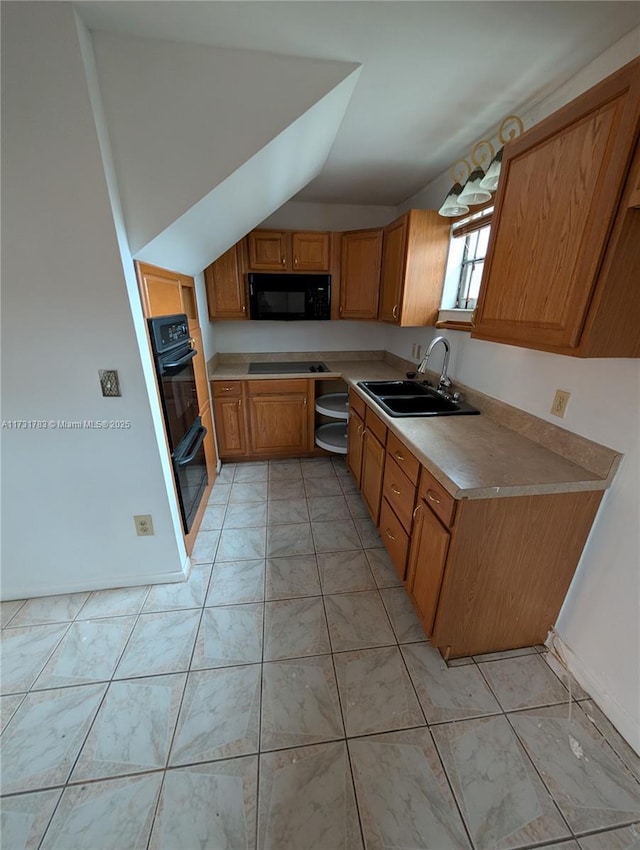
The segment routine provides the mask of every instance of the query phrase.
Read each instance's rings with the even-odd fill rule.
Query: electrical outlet
[[[561,418],[564,417],[568,403],[571,394],[567,391],[557,390],[553,402],[551,409],[551,414]]]
[[[151,515],[135,515],[134,520],[137,536],[154,536],[154,531],[153,524]]]

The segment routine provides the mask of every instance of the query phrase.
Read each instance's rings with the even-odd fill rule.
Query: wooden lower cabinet
[[[224,380],[211,381],[217,437],[221,460],[308,455],[313,449],[313,423],[314,411],[312,382],[302,379],[270,380]]]
[[[476,499],[455,499],[359,397],[352,400],[347,461],[396,570],[404,584],[428,638],[446,659],[542,644],[557,618],[602,499],[603,491],[592,491]]]
[[[361,478],[361,494],[376,526],[379,520],[383,480],[385,456],[385,447],[377,438],[368,426],[363,433],[363,444]]]
[[[358,486],[360,486],[362,465],[363,449],[363,439],[364,423],[362,419],[354,410],[350,409],[350,413],[348,422],[347,439],[347,444],[348,448],[346,460],[348,466]]]
[[[412,535],[406,583],[406,589],[410,595],[426,635],[431,636],[436,609],[449,546],[450,534],[439,521],[424,500],[420,500],[416,509]]]
[[[246,456],[248,450],[247,443],[247,433],[243,397],[229,396],[216,397],[214,392],[214,413],[219,452],[222,460]]]
[[[307,380],[290,380],[288,381],[248,381],[251,454],[264,456],[302,454],[310,450],[310,424]]]

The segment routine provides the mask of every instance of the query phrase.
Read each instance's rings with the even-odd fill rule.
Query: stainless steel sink
[[[456,401],[445,397],[434,389],[415,382],[408,381],[367,381],[359,382],[358,386],[362,389],[391,417],[466,415],[480,414],[479,410],[461,401]]]

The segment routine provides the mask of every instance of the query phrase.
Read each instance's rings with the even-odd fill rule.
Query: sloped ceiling
[[[234,50],[99,33],[92,34],[100,88],[131,252],[137,258],[195,275],[319,174],[329,153],[359,75],[358,64],[287,57],[253,51]]]

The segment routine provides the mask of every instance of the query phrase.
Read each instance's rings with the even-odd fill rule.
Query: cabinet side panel
[[[406,267],[400,325],[405,326],[420,326],[435,325],[440,307],[450,238],[450,221],[432,210],[412,210],[410,214],[409,239],[407,249]]]
[[[460,503],[450,545],[432,639],[433,644],[452,657],[496,651],[542,643],[556,620],[581,554],[602,497],[602,491],[480,500],[467,500]]]

